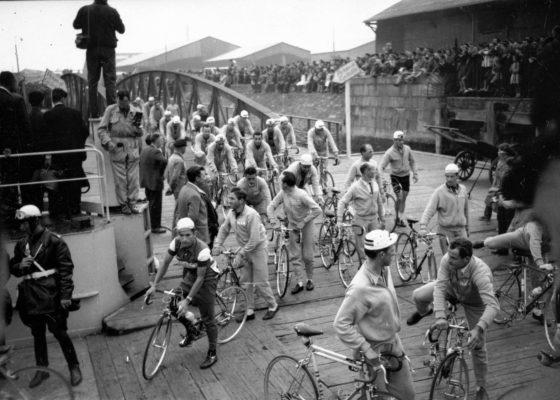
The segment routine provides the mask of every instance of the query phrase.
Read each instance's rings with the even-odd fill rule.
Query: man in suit
[[[83,120],[80,112],[64,105],[63,100],[67,97],[67,93],[62,89],[56,88],[52,92],[53,108],[44,114],[44,118],[48,131],[48,142],[44,146],[53,151],[77,149],[83,149],[89,133],[87,126]],[[82,181],[72,181],[68,182],[59,182],[57,193],[53,198],[55,204],[51,204],[51,200],[49,197],[49,214],[54,217],[64,214],[69,218],[73,215],[80,213],[81,191]],[[60,178],[66,179],[84,177],[85,175],[81,164],[86,158],[86,152],[75,152],[77,153],[58,154],[53,155],[50,161],[50,168],[56,171],[56,175]],[[49,165],[48,156],[46,164]]]
[[[204,190],[207,185],[207,175],[204,167],[197,165],[193,165],[187,171],[187,178],[188,182],[184,185],[179,194],[177,201],[177,220],[187,217],[194,221],[196,229],[195,236],[206,243],[209,243],[210,237],[208,223],[208,212],[206,204],[203,198],[206,195]]]
[[[140,157],[139,165],[140,173],[140,187],[145,188],[145,193],[149,203],[149,208],[151,227],[151,232],[159,234],[166,231],[161,225],[162,201],[162,195],[164,184],[163,175],[167,164],[167,160],[162,152],[163,142],[163,138],[160,134],[156,133],[146,137],[147,147],[143,148]]]

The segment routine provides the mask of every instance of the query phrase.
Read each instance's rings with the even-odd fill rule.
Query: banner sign
[[[65,81],[53,72],[48,69],[46,69],[46,70],[43,77],[42,84],[43,84],[51,89],[60,88],[66,91],[68,90]]]
[[[363,72],[363,70],[359,68],[355,61],[351,61],[338,69],[334,72],[333,82],[338,83],[342,83]]]

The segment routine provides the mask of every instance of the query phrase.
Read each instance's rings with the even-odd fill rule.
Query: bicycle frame
[[[422,283],[426,283],[432,281],[436,279],[436,277],[432,277],[428,267],[428,279],[425,281],[421,273],[424,262],[430,257],[435,254],[433,247],[433,239],[440,235],[433,233],[429,233],[424,236],[420,236],[416,230],[411,226],[411,230],[409,236],[412,241],[412,251],[413,271],[414,275],[412,279],[416,279],[419,275],[422,279]],[[419,263],[418,264],[417,249],[419,240],[426,244],[427,249]]]

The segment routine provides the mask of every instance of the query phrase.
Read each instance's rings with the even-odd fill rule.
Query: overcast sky
[[[109,4],[117,9],[125,25],[125,35],[116,34],[119,40],[117,52],[144,52],[188,42],[210,36],[241,46],[248,46],[277,43],[281,41],[316,52],[336,50],[343,50],[357,46],[374,39],[374,33],[362,22],[399,0],[160,0],[110,0]],[[78,9],[93,1],[69,0],[53,1],[0,1],[0,69],[16,71],[15,42],[18,49],[20,68],[60,70],[64,68],[82,69],[86,51],[75,49],[74,42],[76,31],[71,27]]]

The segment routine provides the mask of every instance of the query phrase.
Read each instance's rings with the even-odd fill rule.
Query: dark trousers
[[[498,230],[498,234],[506,233],[511,222],[513,218],[515,211],[514,209],[509,209],[502,207],[498,206],[497,212]]]
[[[106,98],[107,106],[116,103],[116,72],[115,49],[108,47],[96,47],[94,48],[88,48],[86,52],[86,60],[88,72],[89,104],[90,116],[95,117],[99,116],[99,112],[97,99],[98,91],[98,84],[101,74],[101,69],[103,69],[103,76],[106,93]]]
[[[151,225],[152,229],[161,227],[162,202],[162,190],[157,190],[153,191],[145,187],[145,193],[149,203],[149,210]]]
[[[71,340],[67,333],[67,323],[68,311],[60,310],[54,313],[38,315],[31,315],[19,312],[23,323],[30,328],[34,339],[34,346],[36,365],[41,366],[49,366],[46,334],[46,326],[59,343],[62,351],[67,363],[70,368],[79,365],[75,349]]]

